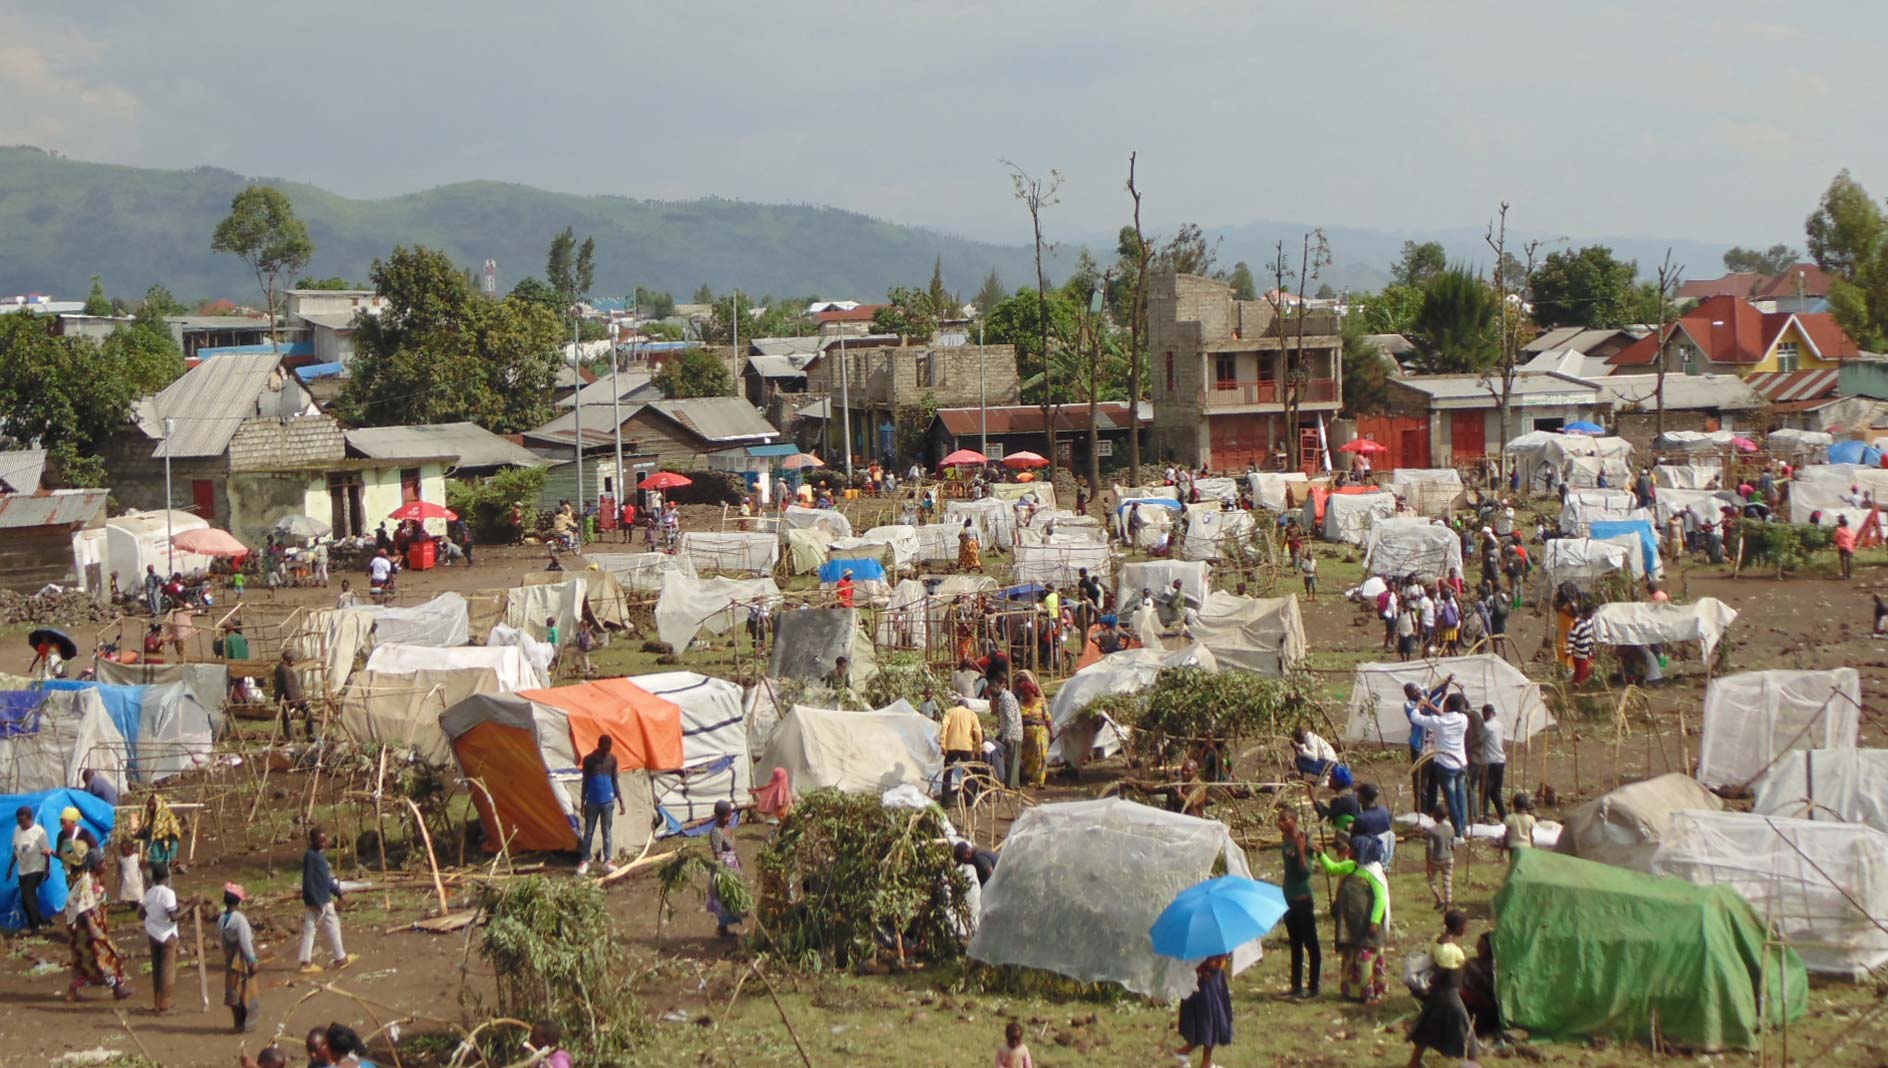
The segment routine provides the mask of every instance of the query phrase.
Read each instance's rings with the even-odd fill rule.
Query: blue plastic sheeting
[[[830,560],[820,566],[819,577],[822,583],[837,583],[845,570],[852,570],[855,582],[883,581],[887,578],[883,563],[879,560],[868,558],[842,558]]]
[[[226,354],[267,354],[274,350],[284,357],[315,355],[313,342],[299,341],[282,344],[274,349],[269,343],[199,348],[195,354],[198,359],[207,359]]]
[[[39,727],[38,712],[44,700],[43,694],[35,690],[22,691],[0,691],[0,738],[36,733]]]
[[[69,691],[92,690],[98,693],[106,710],[126,742],[127,760],[126,776],[130,781],[139,779],[136,760],[139,748],[144,700],[150,686],[108,684],[71,680],[49,680],[43,684],[48,691]]]
[[[339,377],[346,371],[346,364],[342,362],[329,362],[303,366],[294,371],[303,382],[321,378]]]
[[[755,457],[789,457],[799,454],[800,450],[797,446],[790,443],[746,446],[747,455]]]
[[[1836,442],[1829,447],[1829,462],[1833,464],[1850,464],[1872,466],[1880,466],[1883,453],[1862,441],[1851,439]]]
[[[1182,511],[1183,505],[1178,500],[1166,497],[1157,497],[1153,498],[1135,498],[1122,502],[1117,509],[1117,515],[1125,514],[1135,503],[1145,506],[1164,507],[1176,511]]]
[[[1642,550],[1643,568],[1647,575],[1653,574],[1658,566],[1658,539],[1651,522],[1646,519],[1593,521],[1590,525],[1590,538],[1601,540],[1635,533],[1639,538]]]
[[[1029,582],[1004,588],[997,593],[999,597],[1010,600],[1025,599],[1034,599],[1050,590],[1048,586],[1034,582]]]
[[[82,824],[102,843],[107,841],[115,825],[115,813],[112,806],[84,791],[63,788],[24,795],[0,795],[0,810],[11,829],[17,827],[13,814],[22,806],[34,811],[36,822],[46,829],[49,845],[56,840],[59,830],[59,814],[68,806],[80,810]],[[25,928],[25,913],[21,906],[18,874],[0,865],[0,927],[11,931]],[[63,909],[67,898],[67,886],[62,865],[55,856],[49,865],[48,876],[39,889],[39,902],[42,915],[55,918]]]
[[[664,819],[665,827],[658,837],[669,837],[679,835],[685,837],[699,837],[706,836],[714,825],[712,820],[705,821],[694,827],[688,827],[665,808],[658,806],[658,810]],[[740,812],[735,812],[731,820],[730,828],[738,827],[740,823]]]

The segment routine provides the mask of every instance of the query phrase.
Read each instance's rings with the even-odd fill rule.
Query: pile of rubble
[[[108,606],[99,606],[86,594],[80,590],[48,587],[37,594],[27,595],[10,590],[0,589],[0,625],[10,626],[21,625],[70,626],[86,623],[105,623],[116,617],[116,611]]]

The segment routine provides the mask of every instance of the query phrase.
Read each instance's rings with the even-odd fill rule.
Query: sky
[[[504,179],[567,192],[823,204],[1002,243],[1028,243],[1029,225],[1002,160],[1063,179],[1044,221],[1051,238],[1104,238],[1128,219],[1127,156],[1136,151],[1148,229],[1285,220],[1311,225],[1421,231],[1481,225],[1504,199],[1517,226],[1559,234],[1802,244],[1802,220],[1837,169],[1888,193],[1888,144],[1860,117],[1888,112],[1888,81],[1876,47],[1888,37],[1888,6],[1859,0],[1811,5],[1719,0],[1404,3],[1382,0],[1327,4],[1169,0],[1154,4],[962,1],[940,4],[694,0],[684,3],[466,0],[299,4],[179,0],[0,1],[0,144],[32,143],[79,159],[167,168],[213,165],[250,175],[303,179],[351,196],[386,196],[469,179]]]

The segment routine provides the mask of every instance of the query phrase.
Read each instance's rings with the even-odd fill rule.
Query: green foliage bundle
[[[728,910],[738,915],[749,915],[753,909],[752,895],[738,872],[705,856],[702,851],[690,845],[676,851],[657,870],[659,893],[658,905],[665,917],[673,915],[673,899],[699,879],[703,885],[703,901],[709,888]]]
[[[819,790],[802,797],[758,860],[758,919],[769,935],[769,949],[778,954],[784,965],[803,970],[863,967],[884,948],[902,943],[905,958],[937,962],[958,959],[962,949],[957,932],[963,925],[963,879],[945,843],[942,811],[934,806],[922,812],[886,809],[878,797]]]
[[[160,316],[142,313],[132,323],[120,326],[101,342],[82,336],[54,336],[50,318],[31,314],[0,315],[0,435],[21,444],[36,440],[61,458],[64,476],[76,484],[88,484],[76,474],[96,467],[85,454],[126,423],[135,400],[160,390],[185,371],[181,353]]]
[[[501,884],[479,884],[479,907],[491,917],[478,942],[479,957],[495,974],[498,1015],[529,1021],[548,1017],[561,1027],[567,1044],[589,1063],[618,1063],[648,1027],[628,983],[623,959],[616,949],[618,936],[601,888],[595,882],[533,876]],[[494,1051],[508,1059],[515,1054],[519,1035],[504,1038],[511,1048]]]
[[[734,391],[733,379],[724,361],[713,353],[699,349],[689,349],[665,357],[662,367],[653,380],[666,398],[677,399],[731,396]]]
[[[939,308],[932,295],[925,291],[907,287],[895,287],[887,292],[887,302],[874,313],[872,328],[874,333],[899,335],[914,343],[929,342],[935,334],[940,316],[951,311],[948,307]]]
[[[1737,535],[1743,547],[1741,551],[1745,565],[1767,564],[1789,571],[1806,565],[1814,555],[1829,550],[1832,546],[1831,528],[1808,524],[1792,524],[1745,519],[1739,521]]]
[[[529,530],[535,525],[536,502],[547,478],[546,468],[524,469],[507,469],[484,479],[454,479],[447,482],[447,502],[470,526],[476,543],[509,543],[522,532],[512,524],[510,513],[514,505],[521,507],[524,529]]]
[[[1322,698],[1312,676],[1298,672],[1276,679],[1240,671],[1217,672],[1195,667],[1163,668],[1146,696],[1131,741],[1137,751],[1161,759],[1194,740],[1212,738],[1234,744],[1253,736],[1287,734],[1299,726],[1320,727],[1324,721]]]
[[[907,700],[915,708],[922,702],[924,690],[929,686],[940,698],[950,690],[948,681],[933,673],[920,656],[913,655],[889,656],[878,665],[878,670],[870,680],[861,687],[861,695],[873,709],[882,708],[901,698]]]

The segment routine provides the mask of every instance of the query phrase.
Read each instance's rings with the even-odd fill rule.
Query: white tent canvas
[[[500,688],[499,692],[543,688],[549,684],[546,676],[531,664],[524,650],[514,645],[468,646],[448,649],[432,647],[385,644],[376,647],[367,659],[364,671],[385,675],[408,675],[421,671],[450,671],[488,669],[493,672]]]
[[[1738,612],[1714,598],[1705,597],[1688,604],[1671,603],[1613,602],[1599,606],[1593,616],[1596,640],[1604,645],[1648,645],[1695,641],[1701,644],[1703,657],[1708,660],[1720,639],[1737,617]]]
[[[1254,502],[1258,507],[1276,513],[1282,513],[1292,506],[1292,501],[1288,501],[1288,492],[1296,502],[1301,503],[1307,494],[1309,483],[1307,476],[1300,472],[1250,472],[1245,476]]]
[[[1766,449],[1773,455],[1792,457],[1805,457],[1815,460],[1826,459],[1828,448],[1835,442],[1832,434],[1825,432],[1785,428],[1769,432],[1765,443]]]
[[[584,558],[587,562],[613,574],[624,589],[641,592],[655,592],[660,590],[662,576],[670,571],[681,571],[693,578],[694,572],[692,564],[688,557],[677,554],[658,552],[638,553],[586,553]]]
[[[440,768],[453,761],[451,746],[439,725],[440,714],[460,701],[476,694],[505,692],[512,688],[502,684],[496,671],[489,667],[422,669],[408,673],[390,673],[366,670],[355,674],[341,700],[341,727],[351,740],[361,745],[383,745],[413,752],[421,763]],[[516,647],[500,647],[517,654]]]
[[[1129,500],[1162,497],[1178,500],[1178,492],[1175,486],[1168,485],[1129,486],[1114,483],[1113,490],[1117,503],[1124,503]]]
[[[976,500],[953,500],[945,503],[945,521],[961,528],[966,519],[971,520],[979,533],[980,543],[984,551],[1007,550],[1014,544],[1016,520],[1012,503],[993,497]]]
[[[746,619],[748,604],[758,601],[772,608],[779,604],[780,590],[770,578],[738,579],[721,576],[695,579],[672,572],[664,577],[664,584],[654,611],[658,637],[680,656],[703,631],[716,635],[725,634]]]
[[[1672,489],[1687,490],[1706,490],[1719,488],[1722,484],[1722,471],[1716,467],[1702,464],[1661,464],[1652,468],[1651,475],[1654,485],[1662,496],[1664,491]]]
[[[1794,750],[1781,755],[1761,779],[1753,807],[1755,812],[1796,818],[1825,819],[1868,825],[1888,833],[1888,749],[1835,748]]]
[[[1245,855],[1223,824],[1117,799],[1044,804],[1024,811],[1011,828],[993,878],[982,889],[980,918],[967,951],[971,957],[989,964],[1037,968],[1086,982],[1114,982],[1139,995],[1177,1000],[1195,990],[1194,965],[1155,954],[1148,931],[1159,914],[1179,892],[1211,877],[1217,871],[1250,877]],[[1252,940],[1233,953],[1234,973],[1260,960],[1260,942]]]
[[[755,776],[765,781],[776,767],[786,768],[793,791],[801,795],[817,789],[832,788],[843,792],[880,794],[896,786],[910,785],[929,793],[931,782],[943,769],[938,724],[902,703],[874,712],[843,711],[796,704],[774,727],[754,768]]]
[[[1112,555],[1108,546],[1089,543],[1068,543],[1059,541],[1051,544],[1032,545],[1018,544],[1013,551],[1013,580],[1017,583],[1037,582],[1058,587],[1072,586],[1080,580],[1080,572],[1085,569],[1093,576],[1105,577],[1111,569]]]
[[[1179,553],[1184,559],[1217,562],[1227,553],[1242,545],[1249,554],[1257,526],[1250,512],[1222,510],[1217,503],[1206,505],[1189,506],[1185,516],[1184,534]]]
[[[999,482],[990,484],[987,488],[991,498],[1011,505],[1022,502],[1039,507],[1053,510],[1059,505],[1053,484],[1046,481],[1025,483]]]
[[[680,551],[689,561],[694,571],[741,571],[765,574],[772,571],[779,561],[781,541],[775,534],[767,533],[687,531],[681,534]]]
[[[957,523],[938,523],[926,524],[916,528],[919,546],[918,562],[926,564],[954,563],[958,557],[961,520]]]
[[[1291,595],[1280,598],[1249,598],[1225,591],[1213,591],[1198,612],[1198,620],[1187,627],[1185,634],[1207,649],[1222,670],[1243,670],[1275,678],[1304,663],[1308,650],[1298,599]]]
[[[1592,521],[1623,520],[1631,518],[1637,506],[1636,498],[1631,492],[1624,490],[1591,488],[1568,491],[1564,499],[1559,520],[1559,528],[1564,535],[1587,536]]]
[[[82,788],[81,774],[87,767],[104,773],[115,783],[125,785],[128,744],[107,711],[99,694],[92,689],[61,691],[24,690],[0,692],[0,760],[0,794],[24,794],[60,788]]]
[[[652,775],[657,805],[684,824],[711,816],[715,802],[722,799],[738,806],[749,802],[753,763],[748,743],[743,690],[734,682],[690,672],[670,672],[630,677],[631,681],[646,691],[676,704],[682,711],[683,773]]]
[[[890,593],[886,606],[878,612],[876,624],[876,642],[881,648],[904,649],[924,649],[927,642],[931,601],[923,583],[914,579],[903,579]]]
[[[1194,478],[1193,485],[1202,502],[1230,501],[1236,503],[1239,496],[1238,482],[1233,478],[1225,476]]]
[[[1449,528],[1419,517],[1392,517],[1374,520],[1364,540],[1365,576],[1377,575],[1399,577],[1415,574],[1426,583],[1464,572],[1460,538]]]
[[[1689,512],[1698,523],[1717,522],[1721,517],[1721,508],[1728,504],[1742,506],[1733,492],[1704,489],[1660,488],[1655,494],[1653,512],[1661,529],[1676,515]]]
[[[1144,550],[1150,549],[1158,544],[1163,536],[1172,532],[1178,523],[1179,512],[1172,508],[1160,505],[1143,505],[1137,510],[1142,522],[1140,529],[1132,534],[1132,548]],[[1125,542],[1130,540],[1130,528],[1135,511],[1132,507],[1126,509],[1118,509],[1113,521],[1116,536]],[[1130,506],[1137,502],[1129,501]]]
[[[859,544],[885,546],[891,549],[891,557],[888,567],[901,571],[910,570],[916,563],[921,551],[921,547],[916,527],[908,525],[888,525],[869,529],[857,539]],[[835,540],[834,549],[844,547],[847,543]]]
[[[1502,657],[1487,654],[1404,662],[1359,664],[1354,672],[1349,711],[1344,737],[1347,741],[1383,745],[1408,745],[1410,725],[1403,712],[1405,683],[1415,683],[1426,692],[1452,676],[1473,709],[1492,703],[1504,724],[1510,743],[1523,743],[1555,722],[1542,698],[1539,686]]]
[[[1377,519],[1393,517],[1396,513],[1395,498],[1391,493],[1346,494],[1333,493],[1326,500],[1322,536],[1325,540],[1345,542],[1361,546],[1372,523]]]
[[[1719,811],[1724,804],[1696,781],[1680,773],[1670,773],[1647,780],[1626,784],[1579,806],[1566,815],[1555,849],[1561,853],[1640,872],[1651,872],[1651,859],[1669,831],[1675,814],[1686,811]]]
[[[573,577],[559,583],[521,586],[509,588],[506,593],[506,605],[503,619],[505,625],[523,631],[540,642],[548,639],[547,619],[555,619],[562,642],[573,642],[581,619],[587,591],[586,579]]]
[[[796,575],[815,574],[828,559],[833,538],[823,530],[813,528],[787,529],[783,534],[790,573]]]
[[[375,607],[370,609],[374,616],[374,637],[376,642],[443,647],[463,646],[470,641],[469,613],[466,599],[456,592],[446,591],[421,604],[408,607]]]
[[[818,529],[835,538],[854,536],[854,531],[849,518],[836,509],[819,509],[795,505],[787,507],[782,514],[782,524],[787,529]]]
[[[1148,648],[1131,649],[1105,656],[1074,674],[1059,688],[1050,703],[1053,739],[1049,751],[1050,759],[1066,762],[1073,756],[1078,764],[1087,754],[1065,752],[1065,742],[1074,733],[1066,730],[1089,704],[1106,694],[1136,692],[1150,686],[1163,668],[1189,666],[1218,670],[1214,655],[1202,646],[1195,644],[1173,652]],[[1126,740],[1126,729],[1109,720],[1100,725],[1089,748],[1098,750],[1105,756],[1117,752]]]
[[[1782,670],[1747,672],[1711,679],[1705,690],[1698,780],[1710,786],[1744,789],[1753,785],[1781,754],[1804,749],[1854,748],[1857,743],[1861,697],[1860,676],[1853,667],[1822,671]]]
[[[1581,537],[1549,539],[1541,548],[1541,572],[1544,583],[1551,589],[1569,581],[1582,586],[1616,573],[1636,574],[1642,567],[1642,555],[1635,539],[1632,545],[1623,544],[1616,540],[1597,540]]]
[[[1115,606],[1118,612],[1126,613],[1139,603],[1143,589],[1156,593],[1171,586],[1176,578],[1182,581],[1184,591],[1194,603],[1204,605],[1210,588],[1207,563],[1194,561],[1155,560],[1127,563],[1122,566],[1117,583]]]

